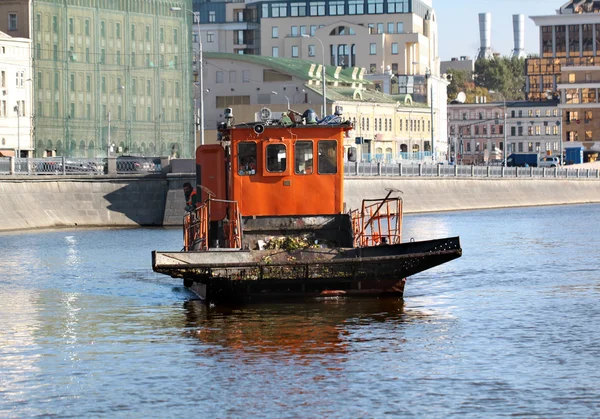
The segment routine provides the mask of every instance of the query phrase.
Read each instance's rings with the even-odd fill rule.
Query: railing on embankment
[[[538,168],[530,167],[524,168],[493,166],[448,165],[444,164],[410,163],[391,164],[387,163],[359,163],[345,162],[344,167],[345,177],[375,176],[392,177],[446,177],[477,178],[515,178],[600,179],[600,170],[576,168],[565,166],[557,168]],[[159,173],[164,169],[160,158],[152,157],[131,157],[114,157],[114,168],[112,174],[106,159],[67,158],[63,157],[41,159],[35,158],[0,158],[0,175],[100,175]]]
[[[593,179],[600,179],[600,170],[594,169],[573,168],[566,166],[558,168],[514,167],[458,165],[401,163],[397,164],[375,163],[353,163],[348,162],[344,164],[345,177],[367,176],[402,177],[441,177],[482,178],[535,178],[578,179],[584,178]]]

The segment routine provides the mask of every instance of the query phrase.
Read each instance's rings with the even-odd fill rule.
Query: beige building
[[[464,164],[499,164],[505,159],[505,149],[508,156],[512,153],[537,153],[539,157],[550,155],[560,155],[561,151],[560,131],[561,119],[557,101],[536,102],[516,101],[499,102],[464,104],[450,104],[448,112],[449,132],[449,144],[451,160]],[[506,126],[504,120],[506,112]]]
[[[562,66],[561,83],[558,84],[561,101],[560,108],[564,115],[564,123],[562,129],[565,147],[583,147],[587,155],[586,160],[597,161],[600,150],[600,104],[599,100],[600,76],[600,65],[589,65],[585,66]]]
[[[12,37],[0,31],[0,156],[15,156],[30,157],[33,151],[31,113],[31,77],[30,73],[31,63],[31,41],[25,38]]]
[[[254,120],[257,112],[266,107],[273,112],[283,112],[290,108],[302,113],[308,108],[317,109],[323,104],[320,65],[297,59],[275,59],[267,57],[233,54],[207,53],[205,57],[205,85],[209,86],[210,93],[205,99],[206,143],[216,142],[216,131],[217,123],[224,120],[224,108],[232,108],[236,123]],[[427,105],[413,103],[409,95],[386,95],[373,89],[373,83],[365,80],[361,68],[327,68],[327,114],[333,114],[337,105],[343,108],[343,118],[351,120],[355,127],[346,140],[345,148],[355,147],[360,160],[369,161],[395,162],[409,160],[424,160],[431,157],[431,111]],[[445,153],[445,145],[435,146],[440,155]]]

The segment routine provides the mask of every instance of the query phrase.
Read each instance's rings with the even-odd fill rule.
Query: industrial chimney
[[[482,58],[489,59],[493,57],[492,53],[491,44],[491,13],[479,13],[480,38],[481,46],[477,58],[480,59]]]
[[[517,15],[513,15],[514,46],[512,53],[512,57],[521,58],[525,58],[526,56],[524,45],[525,44],[524,35],[524,31],[525,19],[523,14],[519,14]]]

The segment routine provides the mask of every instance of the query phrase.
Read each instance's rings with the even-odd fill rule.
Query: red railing
[[[195,211],[187,212],[184,216],[183,224],[184,246],[183,251],[200,250],[207,250],[210,248],[208,235],[209,227],[211,203],[214,202],[223,203],[229,205],[231,210],[231,218],[223,220],[222,226],[224,230],[225,242],[223,247],[230,248],[241,248],[242,244],[242,239],[241,216],[237,201],[213,199],[209,197],[201,206],[197,207]]]
[[[389,193],[386,198],[377,200],[363,200],[362,207],[360,210],[355,210],[350,212],[352,223],[354,242],[354,247],[365,247],[389,244],[397,244],[401,243],[402,218],[402,198],[390,198]]]

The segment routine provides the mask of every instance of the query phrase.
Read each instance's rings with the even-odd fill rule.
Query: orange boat
[[[199,199],[197,209],[184,215],[184,246],[181,252],[153,251],[153,270],[184,279],[184,284],[204,300],[212,302],[237,302],[275,298],[333,296],[403,296],[406,277],[460,257],[462,253],[459,237],[401,243],[402,201],[392,189],[381,199],[364,199],[361,208],[344,211],[344,139],[353,124],[342,120],[339,112],[318,122],[312,111],[283,113],[279,118],[234,125],[231,109],[227,109],[225,122],[220,123],[218,133],[219,144],[199,146],[196,152],[196,180]]]

